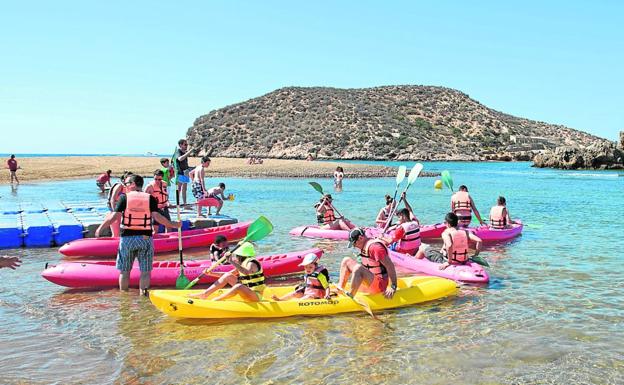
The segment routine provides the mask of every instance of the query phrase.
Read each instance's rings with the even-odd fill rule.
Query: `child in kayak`
[[[222,235],[218,235],[215,239],[214,243],[210,247],[210,256],[212,261],[215,262],[221,259],[228,252],[229,246],[228,242],[226,237]]]
[[[327,269],[322,265],[318,265],[318,256],[312,252],[304,256],[303,261],[298,265],[304,267],[304,280],[302,284],[298,285],[294,291],[286,294],[280,298],[275,295],[271,296],[274,301],[284,301],[296,298],[300,300],[313,299],[329,299],[331,295],[329,288],[329,274]]]
[[[255,254],[255,249],[251,243],[245,242],[234,250],[232,253],[227,253],[229,262],[235,267],[235,270],[222,274],[211,272],[210,275],[221,277],[207,289],[199,294],[190,295],[188,297],[204,299],[208,297],[213,293],[229,284],[231,289],[213,299],[215,301],[224,300],[236,295],[240,296],[247,302],[258,302],[262,300],[262,294],[265,288],[265,279],[261,264],[254,258]]]
[[[321,229],[341,230],[350,230],[356,227],[355,225],[343,217],[335,217],[335,209],[332,203],[333,200],[330,194],[326,194],[321,198],[320,202],[315,205],[317,217],[317,220]]]
[[[226,187],[224,183],[219,183],[218,187],[214,187],[207,190],[206,195],[207,198],[213,198],[218,201],[217,210],[215,215],[219,215],[221,209],[223,205],[223,201],[227,199],[224,194],[224,191]],[[209,205],[208,210],[208,215],[210,215],[211,208]]]
[[[499,196],[497,200],[497,205],[492,207],[490,211],[490,227],[494,229],[504,229],[510,227],[511,224],[516,223],[510,219],[509,211],[506,207],[506,200],[503,196]]]
[[[458,216],[453,213],[448,213],[445,218],[446,228],[442,234],[442,238],[444,243],[442,253],[446,255],[448,259],[448,261],[440,265],[440,270],[446,269],[449,265],[462,265],[467,263],[471,259],[468,255],[468,249],[469,241],[472,241],[476,243],[475,252],[474,256],[477,256],[480,252],[482,240],[473,233],[469,231],[457,228],[458,226]]]
[[[385,199],[386,205],[380,209],[376,218],[375,222],[377,226],[383,229],[386,225],[387,221],[396,205],[394,199],[389,195],[385,195]]]

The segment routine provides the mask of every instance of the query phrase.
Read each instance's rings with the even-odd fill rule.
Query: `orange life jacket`
[[[151,218],[150,201],[151,195],[143,192],[135,191],[126,193],[126,207],[122,214],[122,219],[121,228],[131,230],[152,230]]]
[[[503,229],[507,226],[506,215],[505,211],[507,207],[498,205],[491,208],[490,215],[490,226],[495,229]]]
[[[325,292],[328,286],[327,278],[325,276],[322,272],[324,271],[327,272],[326,268],[320,264],[311,274],[304,275],[305,288],[304,295],[311,296],[314,298],[322,298],[325,296]],[[324,276],[319,279],[320,275]]]
[[[420,228],[417,222],[411,221],[399,225],[404,229],[404,233],[403,237],[397,242],[397,249],[402,250],[414,250],[419,248],[421,244],[420,233]]]
[[[372,274],[383,276],[381,277],[386,277],[388,273],[384,265],[379,262],[369,257],[368,248],[374,243],[378,243],[383,246],[386,251],[386,255],[389,255],[388,249],[385,243],[378,239],[370,239],[364,246],[359,254],[361,263],[364,267],[368,269]]]
[[[468,239],[469,239],[467,231],[463,230],[458,230],[451,234],[450,234],[452,245],[450,249],[450,254],[448,255],[449,263],[454,264],[464,264],[468,259]]]
[[[335,217],[334,210],[331,208],[326,208],[326,209],[322,215],[317,217],[319,224],[329,224],[335,221]]]
[[[167,207],[169,203],[169,197],[166,184],[161,181],[161,183],[155,183],[158,182],[154,180],[148,184],[152,187],[152,191],[151,195],[157,199],[159,208]]]

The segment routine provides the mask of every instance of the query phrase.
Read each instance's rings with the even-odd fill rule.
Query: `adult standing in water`
[[[19,181],[16,174],[17,170],[21,167],[19,167],[14,155],[13,153],[7,161],[7,166],[10,172],[10,183],[13,184],[14,179],[16,183],[19,184]]]
[[[152,219],[170,228],[179,228],[182,224],[167,220],[158,210],[158,200],[149,194],[141,191],[143,187],[143,178],[138,175],[130,175],[125,179],[126,192],[118,201],[113,213],[108,214],[106,218],[96,231],[95,236],[99,237],[100,231],[112,222],[121,220],[121,234],[117,256],[116,267],[120,271],[119,282],[120,290],[128,291],[130,273],[135,258],[138,258],[140,272],[140,294],[146,295],[150,284],[153,259]]]
[[[343,187],[342,184],[344,177],[344,171],[342,167],[338,166],[335,171],[334,174],[334,185],[335,191],[340,192],[341,192]]]
[[[187,205],[187,186],[190,181],[189,176],[190,169],[188,163],[188,158],[192,150],[192,148],[188,146],[188,143],[186,139],[180,139],[178,142],[178,147],[175,152],[174,157],[176,160],[176,182],[181,194],[182,200],[182,204]]]
[[[472,218],[472,213],[473,211],[481,225],[485,224],[484,223],[476,207],[472,198],[468,193],[468,189],[465,185],[461,185],[458,191],[451,196],[451,211],[457,215],[458,219],[458,225],[462,227],[467,227],[470,225]]]
[[[100,175],[96,180],[96,184],[99,189],[100,189],[103,194],[107,185],[110,189],[112,187],[110,182],[112,170],[111,171],[110,169]]]

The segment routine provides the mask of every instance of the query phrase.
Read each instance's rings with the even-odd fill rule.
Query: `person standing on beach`
[[[11,154],[10,157],[7,161],[7,166],[10,172],[10,183],[13,184],[14,179],[16,183],[19,184],[19,181],[17,177],[16,173],[19,168],[17,161],[15,159],[15,155]]]
[[[177,186],[180,191],[182,199],[182,204],[185,205],[187,204],[187,186],[190,181],[189,176],[190,168],[188,164],[188,158],[192,150],[192,148],[188,146],[188,143],[186,139],[180,139],[178,142],[178,147],[174,153],[174,157],[176,169],[176,180]]]
[[[126,192],[118,201],[114,212],[109,214],[96,231],[95,236],[99,237],[100,231],[115,220],[121,220],[121,235],[117,257],[116,267],[120,271],[119,282],[120,290],[128,291],[130,273],[135,258],[138,258],[140,270],[140,294],[146,295],[150,284],[153,259],[152,219],[170,228],[181,228],[181,223],[170,221],[159,213],[158,202],[156,198],[142,191],[143,179],[140,175],[130,175],[125,179]]]
[[[451,196],[451,211],[457,215],[459,219],[458,226],[464,227],[468,227],[472,220],[472,212],[474,212],[480,224],[484,224],[471,196],[469,195],[467,186],[461,185],[458,191]]]
[[[111,183],[110,182],[112,170],[107,170],[107,171],[99,176],[96,180],[96,184],[103,194],[105,192],[105,188],[106,186],[111,187]]]

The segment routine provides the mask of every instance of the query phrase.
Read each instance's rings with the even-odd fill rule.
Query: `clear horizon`
[[[51,3],[37,1],[5,4],[0,19],[3,59],[0,64],[3,79],[0,88],[0,125],[4,134],[0,153],[48,154],[53,153],[119,154],[170,153],[196,118],[215,109],[254,98],[285,86],[363,88],[390,85],[431,85],[458,89],[486,106],[519,117],[563,125],[615,141],[623,128],[624,80],[620,66],[624,58],[624,3],[607,0],[599,3],[571,2],[522,2],[517,5],[497,2],[423,4],[395,1],[380,3],[370,1],[295,3],[282,1],[188,2],[183,6],[142,1],[95,3],[68,1]]]

